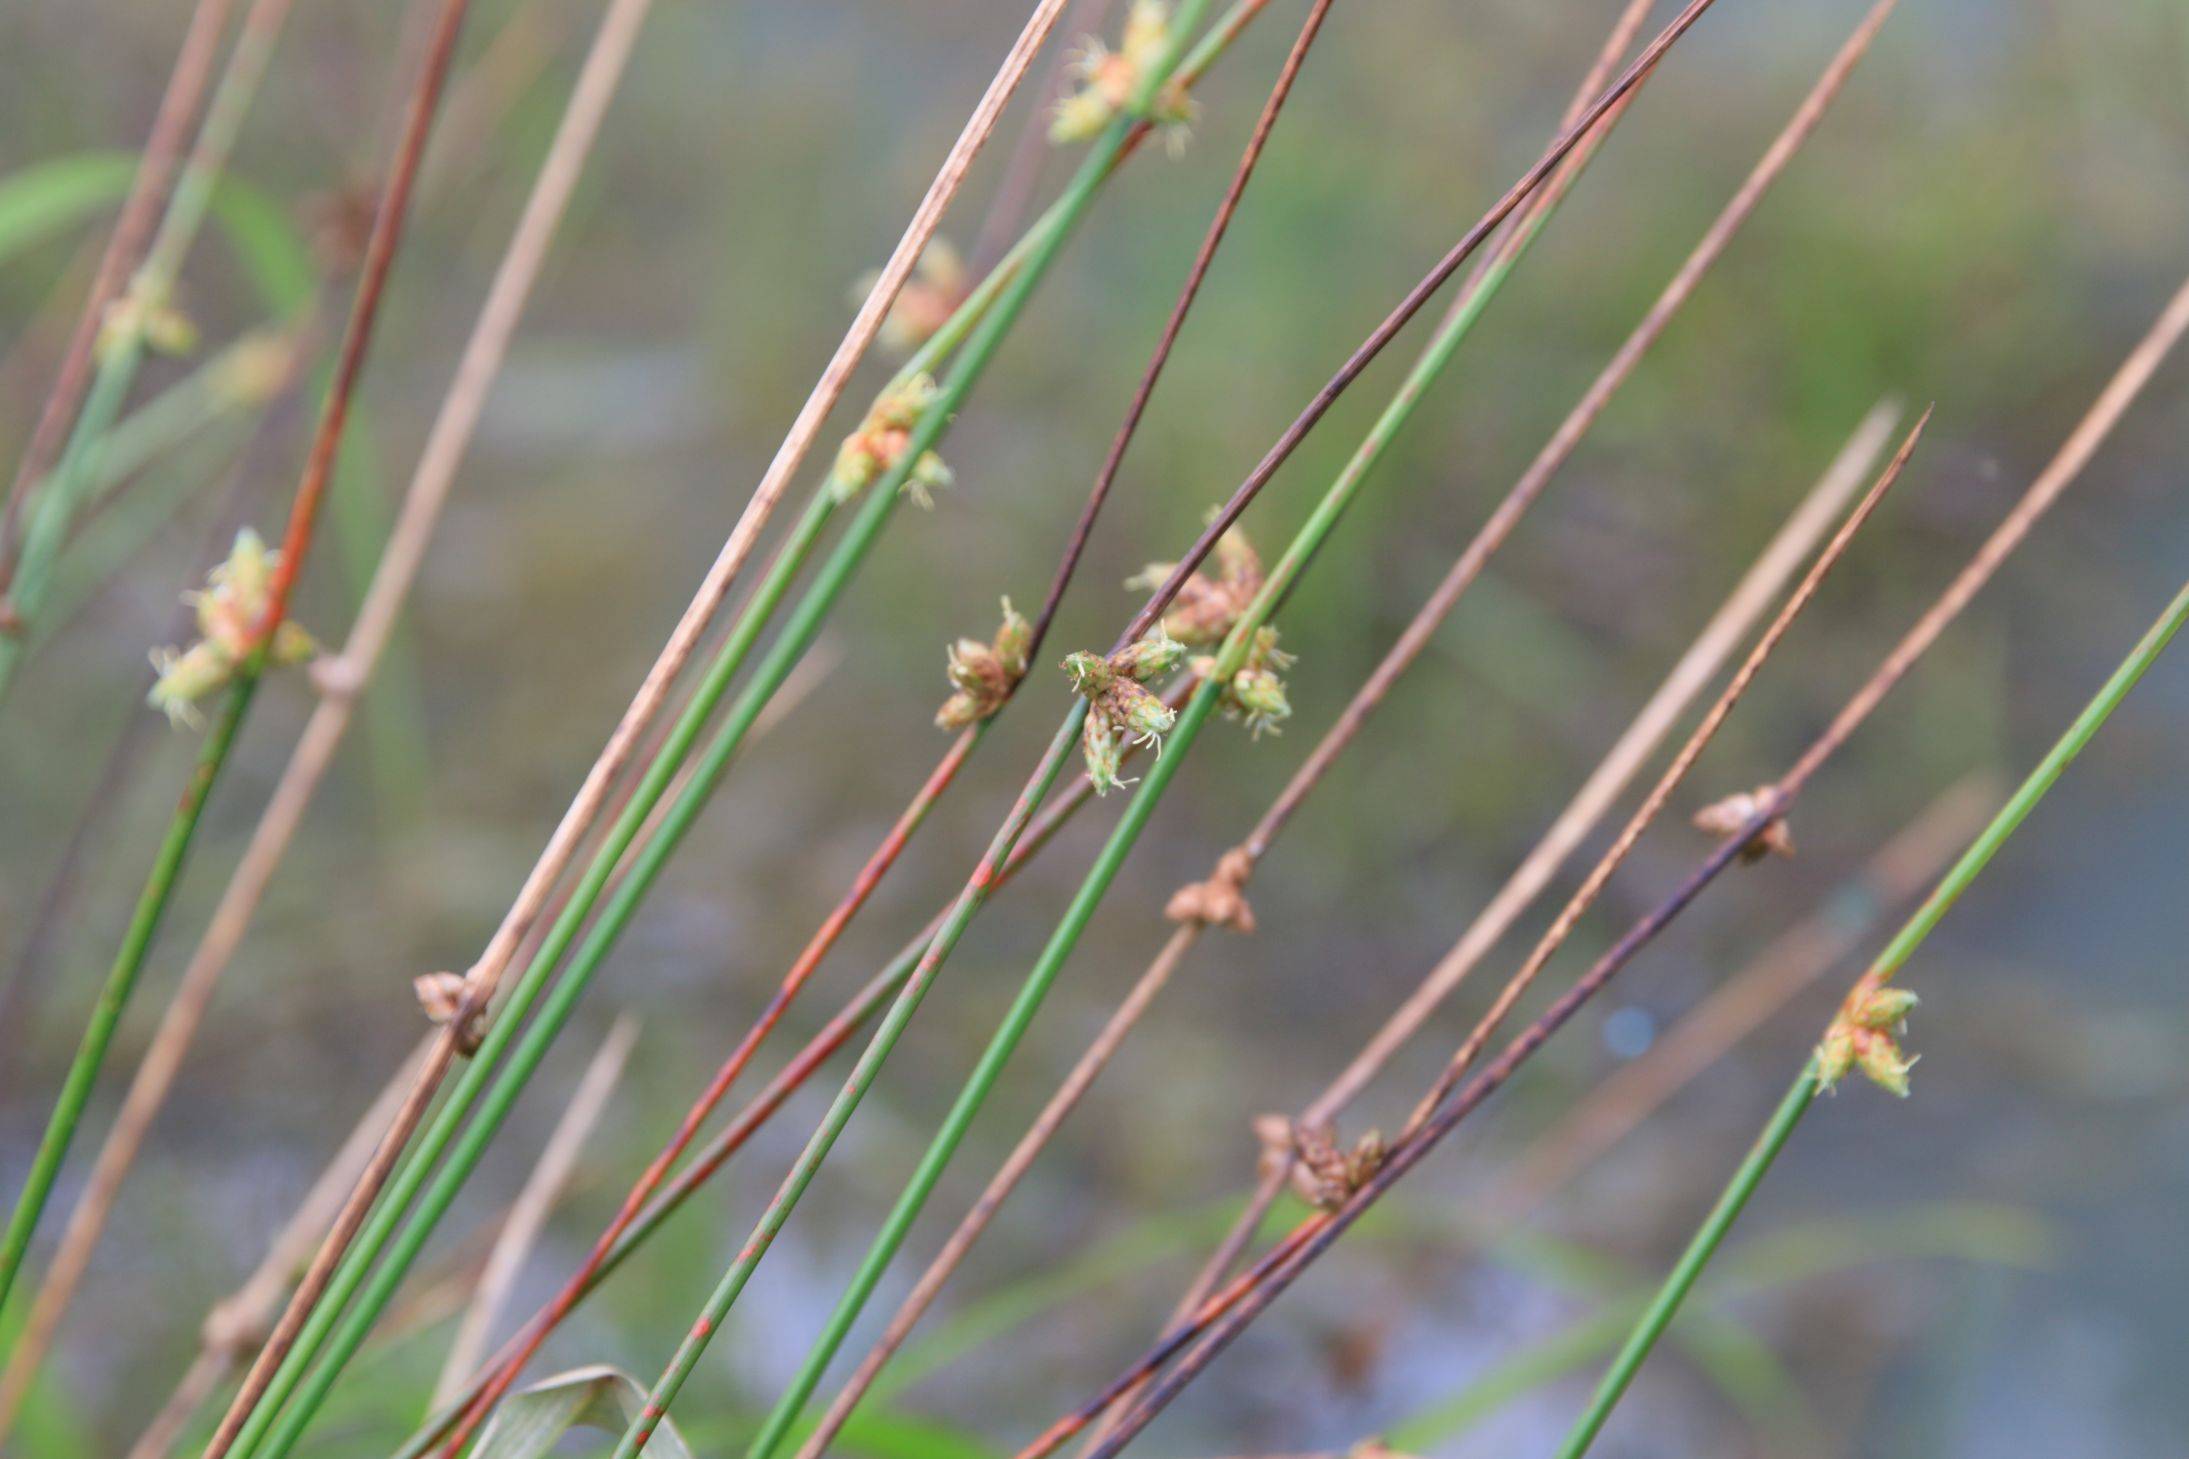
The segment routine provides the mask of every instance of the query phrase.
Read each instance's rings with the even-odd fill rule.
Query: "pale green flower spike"
[[[185,649],[159,648],[150,655],[158,676],[147,697],[147,703],[166,714],[172,725],[198,727],[203,722],[196,709],[197,703],[230,684],[254,646],[253,637],[268,608],[280,554],[268,548],[253,530],[241,530],[229,557],[210,571],[205,590],[183,594],[183,601],[194,608],[200,639]],[[284,620],[275,630],[266,660],[273,667],[307,662],[318,650],[310,635],[293,621]]]
[[[991,717],[1001,707],[1026,670],[1032,625],[1014,609],[1007,597],[1002,600],[1002,623],[991,643],[963,637],[947,650],[946,675],[956,690],[935,717],[939,728],[958,731]]]
[[[1866,976],[1849,995],[1816,1051],[1820,1085],[1829,1092],[1850,1070],[1859,1069],[1868,1079],[1900,1098],[1910,1093],[1909,1073],[1917,1059],[1905,1055],[1896,1038],[1918,1000],[1914,993],[1883,985]]]
[[[1280,674],[1294,663],[1296,657],[1278,648],[1278,633],[1274,627],[1265,626],[1257,630],[1243,665],[1223,688],[1221,707],[1227,717],[1244,723],[1253,737],[1277,732],[1276,726],[1291,715],[1286,686]],[[1205,654],[1194,659],[1191,669],[1203,678],[1215,671],[1216,658]]]
[[[1210,648],[1221,642],[1253,602],[1264,582],[1264,572],[1260,557],[1236,525],[1221,536],[1213,548],[1214,572],[1195,572],[1186,579],[1161,618],[1165,632],[1193,648]],[[1166,581],[1175,564],[1152,563],[1125,584],[1129,588],[1152,591]]]
[[[1176,723],[1176,712],[1141,681],[1169,673],[1184,660],[1185,648],[1158,628],[1154,633],[1107,658],[1085,651],[1066,656],[1061,665],[1076,691],[1089,701],[1090,708],[1082,733],[1088,777],[1099,794],[1124,783],[1117,775],[1125,743],[1148,744],[1160,756],[1162,738]]]
[[[940,394],[934,377],[922,372],[879,397],[859,428],[844,438],[828,486],[840,502],[850,500],[897,465],[909,445],[913,429]],[[950,470],[933,451],[921,454],[903,485],[906,494],[923,507],[932,507],[932,491],[949,485],[953,479]]]
[[[1092,140],[1130,103],[1148,69],[1166,53],[1170,38],[1170,10],[1164,0],[1134,0],[1126,22],[1120,48],[1113,53],[1099,39],[1087,38],[1072,68],[1082,83],[1078,90],[1058,103],[1052,115],[1049,137],[1053,144],[1064,145]],[[1182,88],[1172,81],[1157,93],[1148,118],[1163,130],[1167,146],[1174,157],[1181,152],[1196,109]]]

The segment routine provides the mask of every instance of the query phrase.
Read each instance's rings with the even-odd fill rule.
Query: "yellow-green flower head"
[[[1082,728],[1083,752],[1087,776],[1097,795],[1105,795],[1112,789],[1129,783],[1120,778],[1122,762],[1122,744],[1117,730],[1109,716],[1094,708],[1088,713]]]
[[[1142,683],[1165,676],[1178,667],[1185,657],[1185,646],[1173,638],[1159,625],[1152,633],[1123,649],[1110,660],[1111,667],[1117,672]]]
[[[157,677],[146,702],[165,713],[173,724],[194,726],[202,722],[194,705],[231,683],[254,647],[254,639],[270,607],[280,553],[268,549],[256,533],[247,528],[240,531],[229,557],[210,571],[204,590],[183,594],[183,601],[194,608],[200,639],[186,649],[159,648],[151,655]],[[270,666],[286,666],[308,661],[318,649],[304,628],[286,619],[275,628],[266,656]]]
[[[962,637],[946,651],[946,676],[956,690],[938,713],[936,724],[947,730],[961,730],[988,718],[1000,709],[1026,670],[1032,628],[1005,597],[1002,601],[1003,620],[992,643]]]
[[[1097,709],[1106,710],[1122,732],[1135,741],[1152,745],[1160,754],[1160,737],[1175,727],[1176,713],[1156,695],[1134,680],[1121,678],[1115,681]]]
[[[850,500],[900,464],[910,447],[912,432],[939,397],[939,388],[933,378],[922,371],[879,397],[862,423],[840,444],[829,485],[839,502]],[[932,506],[932,492],[952,484],[952,474],[936,452],[924,450],[907,473],[902,489],[922,508]]]

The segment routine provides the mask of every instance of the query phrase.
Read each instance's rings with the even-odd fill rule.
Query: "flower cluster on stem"
[[[1692,816],[1692,825],[1705,833],[1721,837],[1735,834],[1756,815],[1767,787],[1728,796],[1701,809]],[[1793,837],[1785,817],[1779,817],[1766,822],[1740,851],[1744,863],[1754,863],[1768,856],[1793,857],[1795,850]]]
[[[166,289],[142,272],[133,279],[128,290],[109,304],[101,320],[94,356],[102,361],[126,345],[139,342],[157,353],[179,357],[195,351],[199,334],[193,322],[173,304]]]
[[[1291,666],[1295,656],[1278,648],[1278,630],[1266,625],[1255,631],[1244,662],[1222,686],[1221,707],[1227,718],[1243,722],[1256,739],[1265,731],[1276,733],[1276,726],[1292,713],[1281,672]],[[1215,672],[1219,663],[1214,656],[1198,656],[1193,662],[1193,671],[1203,676]]]
[[[909,447],[911,434],[925,413],[934,405],[941,391],[934,379],[923,371],[890,388],[878,398],[860,427],[847,436],[839,449],[830,484],[840,500],[850,500],[896,467]],[[951,485],[952,473],[935,452],[922,452],[904,481],[903,490],[918,506],[932,507],[932,492]]]
[[[1145,684],[1176,669],[1185,658],[1185,647],[1159,626],[1152,634],[1108,657],[1085,651],[1066,656],[1061,665],[1076,691],[1089,701],[1090,709],[1083,726],[1082,737],[1087,774],[1098,795],[1127,783],[1118,776],[1124,749],[1128,743],[1145,743],[1161,754],[1161,737],[1174,726],[1177,713]]]
[[[1159,63],[1171,44],[1171,12],[1166,0],[1132,0],[1118,50],[1111,50],[1097,38],[1088,37],[1073,66],[1081,86],[1059,102],[1052,116],[1049,134],[1052,142],[1062,145],[1089,141],[1126,109],[1139,91],[1151,67]],[[1148,119],[1162,129],[1169,149],[1175,156],[1182,148],[1196,108],[1182,86],[1175,79],[1164,85],[1152,100]]]
[[[1874,970],[1864,975],[1850,992],[1815,1051],[1820,1081],[1828,1092],[1851,1070],[1858,1069],[1869,1079],[1892,1094],[1904,1098],[1910,1093],[1909,1074],[1916,1059],[1905,1054],[1897,1039],[1904,1032],[1906,1017],[1919,1001],[1914,993],[1889,986]]]
[[[185,649],[156,648],[150,656],[158,675],[146,702],[165,713],[172,724],[196,726],[202,723],[196,703],[232,683],[255,647],[281,554],[268,548],[253,530],[246,528],[239,532],[230,556],[210,571],[205,590],[185,594],[183,601],[194,608],[200,638]],[[281,667],[309,661],[317,649],[309,633],[287,619],[277,626],[267,650],[267,663]]]
[[[1265,575],[1260,555],[1236,526],[1220,536],[1207,561],[1214,571],[1195,571],[1181,586],[1161,619],[1164,631],[1191,648],[1211,648],[1220,643],[1244,615],[1263,586]],[[1175,563],[1152,563],[1125,584],[1129,588],[1152,591],[1166,581]]]
[[[965,261],[953,244],[938,234],[924,248],[911,277],[904,283],[886,315],[876,340],[882,348],[900,357],[910,355],[928,341],[949,320],[970,293],[971,279]],[[862,302],[882,277],[877,269],[860,276],[850,292],[853,303]]]
[[[1211,570],[1194,572],[1184,581],[1162,619],[1163,631],[1189,647],[1214,651],[1236,628],[1262,590],[1266,577],[1259,553],[1235,526],[1220,537],[1210,556]],[[1292,713],[1281,674],[1295,659],[1278,647],[1278,630],[1266,625],[1256,630],[1244,661],[1223,686],[1222,709],[1228,718],[1244,722],[1257,738]],[[1175,564],[1153,562],[1126,584],[1131,588],[1152,589],[1166,581]],[[1218,660],[1212,651],[1195,657],[1190,668],[1201,677],[1215,672]]]
[[[1284,1164],[1294,1193],[1317,1210],[1337,1210],[1380,1169],[1389,1152],[1379,1132],[1370,1129],[1348,1149],[1341,1146],[1332,1127],[1299,1122],[1279,1114],[1266,1114],[1255,1119],[1254,1128],[1267,1160]]]
[[[955,690],[936,715],[937,726],[955,732],[994,716],[1027,670],[1032,627],[1006,597],[1002,601],[1002,623],[990,643],[967,637],[958,639],[947,651],[946,675]]]

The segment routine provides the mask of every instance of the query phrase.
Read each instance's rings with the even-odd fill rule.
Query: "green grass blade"
[[[95,1004],[0,1245],[0,1306],[3,1310],[93,1088],[126,1003],[140,973],[180,875],[194,832],[256,687],[256,672],[246,671],[230,690],[166,831],[120,947]]]

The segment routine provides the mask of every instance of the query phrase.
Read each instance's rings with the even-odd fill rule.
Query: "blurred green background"
[[[959,1278],[949,1311],[989,1297],[1040,1309],[897,1398],[907,1452],[1005,1451],[1105,1380],[1150,1332],[1250,1173],[1249,1119],[1297,1106],[1329,1077],[1498,886],[1871,404],[1886,395],[1938,415],[1912,471],[1698,770],[1682,811],[1768,777],[1819,727],[2042,464],[2177,283],[2189,258],[2189,9],[2180,0],[1907,0],[1815,138],[1495,566],[1290,831],[1254,891],[1262,932],[1209,939]],[[709,560],[1025,9],[1022,0],[661,4],[634,62],[483,424],[373,705],[308,819],[121,1207],[43,1395],[25,1454],[119,1452],[193,1352],[202,1314],[254,1261],[420,1028],[409,979],[464,964],[495,922]],[[2176,1453],[2189,1413],[2181,1381],[2189,1162],[2182,878],[2189,662],[2162,665],[1912,967],[1915,1099],[1855,1087],[1816,1112],[1740,1228],[1764,1280],[1714,1309],[1737,1324],[1723,1351],[1663,1352],[1601,1448],[1604,1455]],[[1797,820],[1801,855],[1731,878],[1140,1443],[1152,1455],[1325,1450],[1384,1433],[1434,1455],[1544,1452],[1601,1361],[1539,1383],[1505,1367],[1665,1266],[1770,1106],[1853,968],[1829,975],[1487,1256],[1472,1239],[1470,1202],[1581,1095],[1793,923],[1823,904],[1936,794],[1973,772],[2020,776],[2181,581],[2189,367],[2156,380],[2069,499],[1819,782]],[[436,1248],[432,1273],[321,1425],[315,1453],[386,1453],[424,1401],[456,1293],[611,1018],[642,1021],[637,1056],[519,1291],[546,1297],[943,745],[944,643],[987,633],[1001,592],[1034,602],[1302,9],[1277,0],[1202,89],[1189,148],[1136,161],[1101,200],[967,409],[947,447],[959,480],[932,512],[904,514],[829,628],[799,706],[745,758],[625,941]],[[886,1297],[908,1281],[1164,934],[1163,898],[1236,840],[1615,346],[1864,8],[1726,0],[1670,58],[1379,473],[1282,617],[1298,649],[1287,732],[1205,737],[924,1221]],[[1060,620],[1054,645],[1095,646],[1136,600],[1119,586],[1149,558],[1170,558],[1370,325],[1536,154],[1617,6],[1611,2],[1338,4],[1197,306]],[[480,0],[385,316],[331,527],[296,615],[320,633],[344,628],[598,12],[579,0]],[[141,488],[187,501],[33,659],[0,728],[0,957],[17,967],[86,801],[139,708],[149,649],[238,513],[270,532],[296,476],[309,412],[281,406],[151,467]],[[774,1397],[1116,811],[1099,806],[977,928],[679,1408],[712,1453]],[[303,0],[245,132],[235,175],[265,206],[197,250],[182,302],[210,343],[264,324],[342,202],[371,185],[406,74],[403,7]],[[141,725],[143,751],[0,1028],[0,1172],[17,1184],[196,737]],[[127,151],[146,131],[186,10],[89,0],[0,11],[0,181],[55,158]],[[551,1346],[552,1363],[612,1361],[650,1378],[818,1112],[803,1095],[703,1202]],[[790,1019],[803,1034],[956,887],[1048,734],[1063,688],[1046,665]],[[115,1098],[310,706],[300,677],[262,697],[93,1111]],[[12,462],[104,239],[104,212],[0,258],[0,455]],[[1313,435],[1247,520],[1273,549],[1302,516],[1400,376],[1413,335]],[[1691,863],[1701,840],[1672,821],[1643,844],[1546,986],[1560,985]],[[1362,1104],[1356,1123],[1394,1123],[1487,997],[1474,989]],[[944,231],[970,245],[1031,101],[1022,98]],[[1771,1241],[1866,1258],[1777,1281]],[[1442,1407],[1510,1379],[1515,1391],[1461,1427]],[[1089,1290],[1046,1304],[1034,1282],[1097,1264]]]

